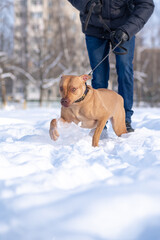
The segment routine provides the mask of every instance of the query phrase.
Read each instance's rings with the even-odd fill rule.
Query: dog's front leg
[[[57,119],[53,119],[50,123],[50,127],[49,132],[51,139],[55,141],[58,139],[59,135],[57,128]]]
[[[98,122],[97,127],[94,133],[92,140],[92,146],[94,147],[98,146],[98,141],[99,143],[100,136],[105,125],[108,119],[109,118],[104,118],[100,120],[98,120]]]
[[[56,141],[58,139],[59,135],[57,128],[57,121],[66,122],[62,117],[61,118],[57,120],[58,119],[53,119],[50,123],[50,128],[49,133],[52,140]]]

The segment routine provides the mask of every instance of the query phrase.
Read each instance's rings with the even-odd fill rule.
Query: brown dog
[[[108,119],[111,119],[112,126],[117,136],[121,136],[122,134],[127,133],[125,122],[125,113],[123,105],[123,99],[120,95],[113,91],[106,89],[98,89],[96,90],[91,87],[86,85],[86,81],[91,78],[89,75],[74,76],[70,75],[65,75],[67,76],[62,76],[60,83],[60,93],[62,97],[61,102],[61,116],[60,120],[64,122],[73,122],[79,125],[80,123],[82,128],[89,128],[91,129],[96,128],[93,137],[92,142],[92,146],[97,147],[101,133]],[[59,136],[57,129],[57,120],[53,119],[50,124],[50,133],[51,139],[56,140]]]

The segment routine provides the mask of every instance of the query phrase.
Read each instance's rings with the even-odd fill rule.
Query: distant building
[[[63,16],[68,16],[74,23],[72,28],[67,29],[68,32],[71,31],[73,35],[74,30],[76,35],[81,34],[81,28],[78,13],[71,5],[68,1],[64,0],[15,0],[14,3],[14,55],[17,60],[17,64],[19,64],[27,71],[34,73],[35,67],[32,60],[32,56],[38,55],[39,49],[39,37],[45,36],[43,47],[43,53],[48,51],[48,43],[52,43],[54,41],[52,32],[59,32],[60,23],[55,23],[52,19],[54,20],[55,14],[61,14],[60,21],[62,20]],[[38,100],[40,95],[39,89],[31,83],[29,81],[27,84],[27,99],[32,100]],[[53,87],[44,91],[44,95],[45,99],[55,99],[58,93],[57,86],[53,86]],[[80,41],[81,37],[77,37],[75,41]],[[77,27],[75,30],[75,23]],[[58,12],[60,7],[61,11]],[[79,29],[77,34],[77,28]]]

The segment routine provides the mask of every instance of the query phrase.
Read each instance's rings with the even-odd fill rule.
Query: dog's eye
[[[71,91],[74,92],[76,91],[76,88],[72,88]]]
[[[61,85],[60,89],[61,93],[63,91],[63,87]]]

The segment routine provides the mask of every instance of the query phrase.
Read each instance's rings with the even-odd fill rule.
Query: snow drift
[[[100,148],[91,147],[92,138],[89,134],[90,130],[78,128],[75,124],[60,126],[60,139],[56,142],[51,141],[48,133],[50,120],[60,115],[60,108],[55,107],[51,109],[30,109],[25,111],[21,110],[0,110],[0,239],[5,240],[45,240],[128,240],[145,240],[160,240],[160,133],[160,122],[159,109],[136,109],[132,124],[136,129],[135,133],[125,134],[119,138],[114,133],[109,123],[108,126],[108,136],[99,142]]]

